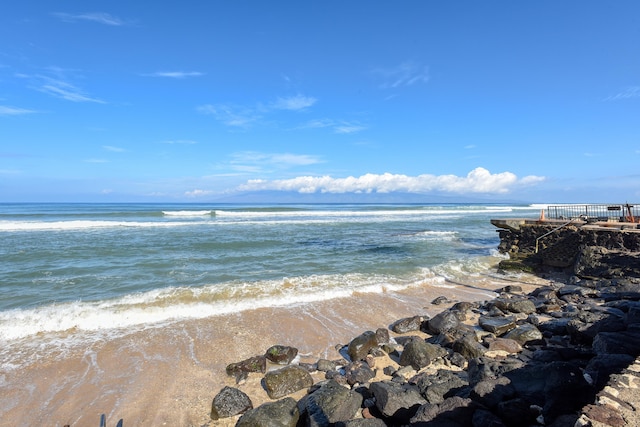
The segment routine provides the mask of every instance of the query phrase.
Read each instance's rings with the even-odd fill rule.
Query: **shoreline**
[[[1,379],[4,398],[0,426],[29,425],[97,425],[100,414],[105,413],[108,420],[124,418],[126,425],[232,425],[225,422],[212,422],[209,416],[212,397],[224,386],[236,386],[234,379],[225,374],[226,365],[261,353],[274,344],[290,345],[297,348],[311,360],[321,358],[333,359],[341,357],[334,345],[352,340],[355,331],[387,327],[397,319],[419,313],[434,315],[448,307],[431,305],[432,299],[446,295],[451,301],[473,301],[489,299],[495,290],[511,282],[488,275],[469,287],[459,283],[450,288],[426,286],[378,294],[355,294],[351,297],[286,307],[265,308],[229,315],[181,322],[162,328],[151,328],[108,341],[96,342],[86,348],[73,348],[61,359],[54,357],[16,372],[3,373]],[[259,380],[251,376],[244,386],[256,406],[269,400]],[[536,283],[534,287],[546,282],[534,276],[522,276]]]

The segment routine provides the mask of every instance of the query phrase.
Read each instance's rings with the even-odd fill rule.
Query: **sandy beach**
[[[355,294],[350,297],[309,304],[251,310],[231,315],[181,322],[134,332],[119,337],[61,348],[35,347],[38,354],[16,354],[14,364],[23,366],[18,370],[3,372],[0,377],[3,399],[0,426],[42,425],[59,426],[83,426],[98,425],[100,414],[105,413],[109,424],[114,425],[121,417],[127,426],[233,426],[237,418],[213,421],[209,417],[211,400],[225,386],[236,386],[235,379],[227,376],[225,370],[226,365],[264,352],[270,345],[281,344],[298,347],[302,362],[315,362],[319,358],[336,359],[341,357],[335,347],[348,342],[363,331],[384,327],[401,318],[416,315],[435,315],[449,305],[432,305],[431,300],[442,295],[454,301],[480,301],[492,298],[496,289],[514,283],[532,289],[545,280],[531,276],[522,276],[516,279],[491,275],[471,278],[467,284],[445,282],[442,287],[418,286],[401,291],[376,294]],[[239,388],[251,397],[254,407],[269,400],[260,383],[261,375],[253,374]]]

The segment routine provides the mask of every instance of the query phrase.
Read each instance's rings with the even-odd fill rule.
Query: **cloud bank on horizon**
[[[508,172],[493,174],[479,166],[463,177],[452,175],[439,175],[424,174],[417,176],[411,176],[387,173],[381,174],[374,174],[368,173],[359,177],[335,178],[328,176],[315,177],[311,176],[302,176],[288,179],[266,180],[260,179],[250,180],[245,184],[238,187],[238,191],[258,191],[262,190],[293,191],[301,193],[388,193],[399,192],[425,194],[433,191],[459,194],[490,193],[505,194],[517,188],[534,185],[545,180],[542,176],[527,176],[519,179],[515,174]]]

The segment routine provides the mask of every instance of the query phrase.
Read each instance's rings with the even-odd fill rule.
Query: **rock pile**
[[[240,384],[250,375],[264,375],[263,386],[272,401],[253,408],[250,398],[237,388],[224,387],[213,400],[211,414],[212,419],[241,415],[235,426],[342,426],[346,427],[395,426],[500,427],[589,425],[602,411],[583,412],[605,386],[610,377],[631,365],[640,352],[640,280],[584,280],[574,276],[565,283],[554,281],[526,295],[516,285],[503,288],[494,300],[475,303],[457,303],[432,318],[416,316],[399,320],[387,328],[363,332],[340,349],[341,360],[320,360],[312,364],[296,363],[297,349],[285,346],[274,346],[263,355],[229,365],[226,370]],[[297,401],[288,396],[298,390],[307,390],[307,394]],[[310,372],[324,372],[324,380],[313,383]],[[284,364],[279,369],[266,371],[267,361]],[[624,420],[624,415],[605,413],[609,420]]]

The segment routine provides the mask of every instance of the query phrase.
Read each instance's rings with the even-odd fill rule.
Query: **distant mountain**
[[[238,193],[217,198],[211,201],[218,203],[334,203],[457,203],[507,203],[522,204],[527,202],[486,197],[452,196],[448,194],[427,194],[405,193],[397,192],[389,193],[307,193],[276,191],[258,191],[254,192]]]

